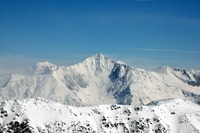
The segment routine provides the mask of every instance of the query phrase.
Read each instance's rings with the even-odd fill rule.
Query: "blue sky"
[[[135,67],[150,69],[165,65],[181,68],[189,69],[191,68],[200,69],[200,0],[17,0],[0,0],[0,69],[8,71],[24,69],[35,62],[42,61],[49,61],[59,65],[68,65],[77,63],[88,57],[97,53],[101,53],[116,60],[121,60]]]

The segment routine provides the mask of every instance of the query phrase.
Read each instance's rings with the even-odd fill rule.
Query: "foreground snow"
[[[0,132],[28,132],[53,133],[76,132],[99,132],[97,133],[106,132],[119,133],[128,132],[161,133],[196,133],[200,132],[200,106],[189,101],[180,100],[178,99],[152,102],[145,106],[140,106],[118,105],[115,104],[111,105],[102,105],[90,107],[76,107],[68,106],[57,103],[40,98],[35,99],[19,100],[2,102],[0,106],[1,113],[0,114]]]

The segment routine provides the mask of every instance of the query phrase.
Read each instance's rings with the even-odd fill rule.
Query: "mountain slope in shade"
[[[156,101],[152,102],[146,106],[140,106],[118,105],[114,104],[110,105],[102,105],[91,107],[76,107],[68,106],[57,103],[40,98],[30,99],[19,101],[20,100],[2,102],[0,106],[0,132],[6,132],[47,133],[83,132],[102,133],[112,132],[119,133],[140,132],[153,133],[157,132],[161,133],[196,133],[200,132],[200,106],[191,102],[177,99],[165,101]]]
[[[186,99],[200,103],[200,75],[199,71],[191,70],[193,71],[188,71],[166,67],[162,67],[154,71],[150,71],[134,68],[124,63],[114,61],[100,54],[98,54],[88,58],[81,63],[70,66],[57,66],[48,62],[40,62],[32,66],[26,74],[0,74],[0,100],[11,100],[28,98],[41,97],[66,104],[70,105],[79,106],[106,104],[115,104],[138,105],[143,105],[148,103],[153,100],[175,98],[182,99]]]

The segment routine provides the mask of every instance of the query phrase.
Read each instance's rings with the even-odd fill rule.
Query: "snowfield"
[[[36,99],[17,100],[7,101],[0,103],[0,132],[7,133],[7,132],[36,133],[65,133],[69,132],[98,133],[131,133],[135,132],[148,133],[200,133],[200,106],[189,101],[177,99],[154,101],[145,106],[115,105],[117,104],[105,105],[101,105],[89,107],[74,107],[61,104],[40,98],[34,98]]]

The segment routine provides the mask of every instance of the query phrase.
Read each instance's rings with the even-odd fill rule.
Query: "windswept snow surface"
[[[162,67],[154,71],[150,71],[134,68],[120,61],[116,62],[106,57],[101,54],[97,54],[84,60],[83,62],[70,66],[58,66],[48,62],[40,62],[34,65],[28,70],[27,74],[0,74],[0,101],[30,98],[40,97],[65,104],[76,106],[92,106],[102,104],[113,104],[136,105],[145,105],[153,100],[174,98],[181,99],[187,99],[200,104],[200,72],[196,70],[189,71],[167,67]]]
[[[135,132],[150,133],[200,133],[200,106],[191,102],[178,99],[167,100],[163,101],[155,101],[145,106],[118,105],[114,104],[108,105],[102,105],[90,107],[75,107],[64,105],[40,98],[36,98],[34,99],[19,100],[11,101],[7,101],[0,103],[0,132],[7,133],[7,132],[42,133],[63,133],[70,132],[105,133],[109,132],[114,133],[131,133]]]

